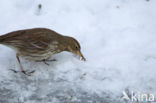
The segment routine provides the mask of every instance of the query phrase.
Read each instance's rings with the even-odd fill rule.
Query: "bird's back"
[[[0,37],[0,43],[3,43],[8,42],[14,40],[22,40],[26,41],[33,38],[35,39],[36,38],[40,39],[38,38],[42,39],[41,38],[43,39],[48,38],[46,39],[51,38],[56,38],[61,35],[57,33],[56,32],[49,29],[43,28],[32,28],[34,29],[29,29],[14,31],[1,36]]]
[[[0,44],[3,44],[7,46],[12,48],[12,49],[16,50],[17,53],[24,57],[27,57],[27,59],[34,59],[38,60],[39,59],[43,59],[48,58],[48,57],[56,52],[55,50],[51,50],[53,49],[57,49],[55,48],[57,44],[52,44],[52,42],[54,42],[58,40],[63,36],[59,34],[54,31],[50,30],[51,29],[39,28],[33,28],[35,29],[30,29],[22,30],[11,32],[7,34],[0,36]]]

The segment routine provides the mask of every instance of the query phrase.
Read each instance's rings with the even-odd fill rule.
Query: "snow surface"
[[[0,0],[0,35],[16,30],[38,27],[43,27],[52,29],[64,35],[75,37],[80,43],[82,48],[82,52],[87,60],[86,62],[80,61],[70,53],[64,52],[53,56],[57,61],[51,62],[49,67],[43,63],[39,63],[22,60],[22,63],[25,69],[30,70],[37,70],[31,77],[26,76],[21,73],[16,74],[9,70],[10,69],[20,70],[19,69],[15,56],[15,52],[11,49],[0,44],[0,98],[0,103],[123,103],[127,101],[121,100],[122,95],[122,91],[135,91],[154,94],[156,97],[156,77],[155,79],[156,71],[156,0],[82,0]],[[42,7],[39,11],[38,6],[40,3]]]

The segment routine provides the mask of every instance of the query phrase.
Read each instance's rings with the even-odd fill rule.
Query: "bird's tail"
[[[0,37],[0,42],[4,41],[3,40],[1,36]]]
[[[4,40],[3,36],[0,36],[0,43],[3,43]]]

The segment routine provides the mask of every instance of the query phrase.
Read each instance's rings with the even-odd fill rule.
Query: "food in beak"
[[[86,61],[86,60],[80,51],[78,51],[77,54],[79,55],[80,59],[81,60]]]

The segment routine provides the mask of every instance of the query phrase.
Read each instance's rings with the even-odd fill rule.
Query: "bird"
[[[16,52],[16,58],[18,62],[20,69],[19,73],[20,72],[25,73],[23,74],[29,75],[35,71],[30,72],[26,72],[23,67],[20,60],[20,57],[31,61],[42,61],[45,63],[47,62],[45,61],[50,61],[49,58],[53,55],[64,51],[70,52],[79,56],[80,58],[80,60],[87,61],[81,52],[81,47],[79,43],[75,38],[68,36],[67,36],[60,34],[53,30],[46,28],[32,28],[30,29],[26,29],[14,31],[8,33],[0,36],[0,44],[4,45],[11,48],[12,49]],[[18,72],[14,70],[12,70],[15,72]],[[51,60],[51,61],[55,61],[56,60]]]

